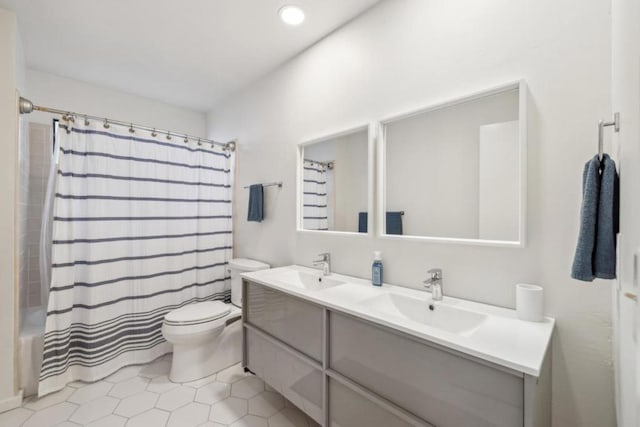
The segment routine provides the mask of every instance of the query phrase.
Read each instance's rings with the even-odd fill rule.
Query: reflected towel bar
[[[269,183],[263,183],[262,185],[263,187],[276,186],[280,188],[282,188],[283,184],[282,182],[271,182]],[[246,189],[250,188],[250,186],[245,186],[242,188]]]

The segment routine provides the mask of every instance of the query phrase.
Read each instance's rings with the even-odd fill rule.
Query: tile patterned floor
[[[103,380],[93,383],[74,382],[58,392],[39,399],[27,398],[22,407],[0,414],[0,427],[75,427],[79,426],[100,427],[225,427],[317,427],[317,424],[257,377],[244,373],[241,367],[237,365],[206,378],[188,383],[178,384],[169,382],[170,354],[146,365],[125,367]]]

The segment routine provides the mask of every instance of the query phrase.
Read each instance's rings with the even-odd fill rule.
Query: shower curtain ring
[[[197,143],[198,146],[202,146],[201,140],[199,137]]]
[[[167,140],[171,140],[172,139],[171,132],[167,132],[166,137]]]
[[[135,130],[133,128],[132,122],[130,125],[129,132],[133,134],[134,132],[135,134]]]
[[[186,145],[189,141],[188,138],[189,137],[185,136],[183,141]]]
[[[151,136],[154,137],[158,136],[157,135],[155,128],[154,128],[152,132],[151,131]]]
[[[104,121],[103,126],[105,129],[109,129],[110,127],[110,123],[109,125],[108,119],[105,118]]]
[[[89,122],[87,115],[85,115],[84,118],[84,124],[85,126],[89,126],[90,123]]]

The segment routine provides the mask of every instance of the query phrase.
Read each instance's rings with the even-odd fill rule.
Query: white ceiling
[[[16,11],[28,67],[205,112],[227,96],[256,80],[381,0],[238,0],[0,0],[0,6]],[[277,12],[282,5],[291,3],[301,6],[306,13],[306,21],[298,27],[287,26],[280,21]]]

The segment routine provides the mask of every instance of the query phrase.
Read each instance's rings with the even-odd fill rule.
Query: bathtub
[[[18,352],[19,358],[19,386],[23,391],[25,397],[32,395],[37,394],[39,375],[42,362],[46,312],[45,307],[33,307],[22,309],[19,336]]]

